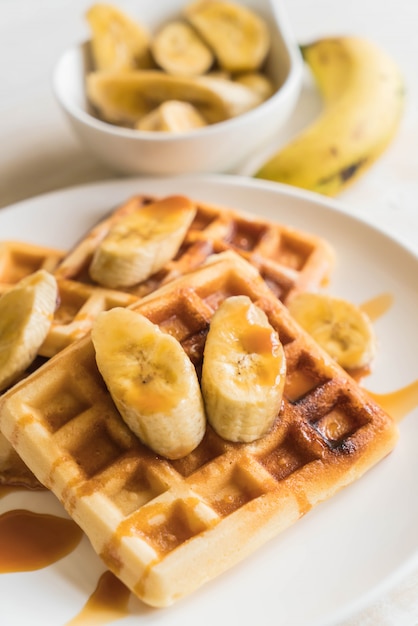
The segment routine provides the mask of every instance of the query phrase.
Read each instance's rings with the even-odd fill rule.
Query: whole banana
[[[324,102],[323,111],[315,121],[275,154],[256,172],[255,177],[280,182],[315,191],[333,197],[363,173],[384,151],[397,132],[404,108],[404,83],[399,67],[384,51],[366,38],[350,36],[321,39],[301,47],[304,60],[311,71]]]

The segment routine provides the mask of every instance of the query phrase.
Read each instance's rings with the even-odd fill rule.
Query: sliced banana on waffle
[[[181,196],[171,196],[145,206],[135,212],[123,217],[113,225],[96,249],[89,267],[90,276],[96,282],[105,287],[112,288],[131,287],[141,282],[159,270],[176,255],[193,220],[196,213],[196,207],[188,198]]]
[[[126,70],[141,67],[150,67],[150,53],[149,49],[150,37],[146,29],[116,7],[105,3],[96,3],[87,11],[86,16],[91,32],[91,47],[94,64],[97,70]]]
[[[213,50],[219,64],[221,68],[233,72],[239,72],[257,70],[264,62],[270,46],[270,36],[268,26],[263,19],[248,8],[238,3],[219,0],[199,0],[188,5],[184,10],[185,17]]]
[[[216,432],[225,439],[237,442],[252,442],[264,435],[270,430],[280,410],[285,379],[286,365],[284,351],[278,335],[269,322],[265,313],[246,296],[232,296],[222,303],[213,316],[205,345],[201,385],[208,420]]]
[[[92,338],[95,349],[98,368],[123,419],[140,440],[158,454],[170,459],[181,458],[193,450],[202,440],[206,427],[206,421],[201,392],[195,369],[179,342],[139,313],[123,308],[115,308],[98,315],[92,331]]]
[[[346,300],[319,293],[304,293],[296,296],[287,304],[292,315],[296,320],[316,341],[327,352],[346,370],[354,370],[368,366],[374,358],[376,347],[376,339],[372,324],[368,316],[357,306]]]
[[[161,68],[170,74],[185,76],[197,76],[206,73],[210,68],[214,61],[213,53],[197,34],[195,30],[188,24],[179,20],[168,23],[159,30],[151,41],[151,50],[155,61]]]
[[[169,100],[147,115],[142,118],[135,126],[136,129],[141,130],[168,132],[185,132],[208,125],[204,118],[194,106],[185,102],[173,100]]]
[[[38,271],[26,277],[3,294],[0,299],[0,391],[5,389],[16,381],[21,374],[31,365],[50,328],[57,303],[58,294],[56,281],[53,275],[43,269]]]

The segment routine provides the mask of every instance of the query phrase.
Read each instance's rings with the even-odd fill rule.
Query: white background
[[[50,80],[53,66],[60,53],[67,47],[86,38],[88,33],[83,14],[91,2],[87,0],[0,0],[0,207],[52,190],[87,182],[110,178],[115,176],[86,153],[72,135],[53,97]],[[297,42],[304,43],[321,36],[344,34],[362,35],[373,39],[390,53],[403,70],[407,91],[406,110],[399,133],[387,151],[365,176],[339,198],[353,213],[363,216],[418,253],[418,0],[286,0],[285,5]],[[418,571],[388,593],[359,617],[348,622],[343,626],[411,626],[418,623]],[[313,115],[317,100],[308,88],[303,90],[299,104],[286,132],[278,139],[279,143],[295,132]]]

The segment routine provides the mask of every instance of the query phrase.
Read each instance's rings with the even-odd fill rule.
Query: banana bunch
[[[376,338],[372,324],[368,316],[358,307],[349,301],[324,294],[307,292],[296,295],[288,304],[288,309],[294,318],[333,359],[347,371],[353,371],[368,367],[374,358],[376,350]]]
[[[188,229],[196,214],[196,207],[188,198],[181,196],[171,196],[144,206],[140,210],[123,217],[113,225],[97,247],[90,262],[89,271],[91,278],[102,286],[110,288],[120,288],[133,286],[146,279],[160,269],[175,256],[181,245]]]
[[[179,132],[219,122],[241,114],[259,105],[274,92],[273,84],[263,71],[262,67],[270,47],[270,37],[267,25],[257,14],[240,4],[223,0],[201,0],[186,6],[182,14],[166,23],[152,36],[137,22],[111,5],[98,3],[92,6],[86,15],[92,35],[91,46],[94,70],[86,76],[86,91],[88,99],[103,120],[113,124],[144,130]],[[169,115],[163,106],[170,102]],[[179,103],[189,104],[179,109]]]
[[[266,161],[256,173],[255,177],[288,184],[315,191],[328,196],[334,196],[355,180],[372,165],[387,147],[397,132],[404,108],[404,85],[400,70],[394,60],[372,42],[364,38],[347,36],[322,39],[301,47],[305,62],[311,71],[323,99],[324,105],[322,113],[313,123]]]
[[[57,303],[58,292],[56,280],[53,275],[44,270],[40,270],[23,279],[3,294],[0,299],[0,391],[4,390],[16,381],[23,372],[31,365],[50,328]]]

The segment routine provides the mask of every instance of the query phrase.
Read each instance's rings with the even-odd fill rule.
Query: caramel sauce
[[[134,386],[126,392],[126,403],[130,406],[137,407],[139,411],[147,415],[152,415],[158,413],[166,413],[172,410],[181,398],[180,393],[156,393],[147,389],[146,384]]]
[[[360,307],[363,312],[367,314],[370,320],[374,321],[380,317],[388,311],[391,307],[394,299],[392,294],[387,293],[383,293],[363,303]]]
[[[236,335],[239,341],[239,347],[243,355],[243,363],[245,363],[245,355],[257,354],[263,356],[263,360],[258,363],[257,375],[259,384],[265,386],[273,386],[277,384],[280,367],[282,360],[282,352],[280,342],[273,328],[269,326],[265,326],[254,320],[250,307],[246,306],[242,306],[231,312],[228,312],[228,316],[224,318],[223,331],[226,335],[226,330],[231,329],[232,336]]]
[[[241,335],[240,339],[244,350],[249,354],[261,354],[264,358],[263,362],[260,362],[257,372],[259,385],[272,386],[276,384],[278,380],[278,363],[280,368],[281,357],[280,344],[273,330],[270,328],[255,324],[248,324],[245,329],[245,333]]]
[[[75,523],[70,520],[46,514],[39,514],[24,510],[13,510],[0,515],[0,572],[14,572],[35,570],[49,565],[68,554],[77,546],[82,536],[82,532]],[[80,612],[65,626],[97,626],[121,619],[129,614],[128,605],[131,593],[127,587],[109,571],[102,574],[95,589]],[[398,390],[383,395],[367,391],[397,422],[418,406],[418,379],[410,384]],[[247,337],[247,350],[252,351],[271,352],[273,338],[269,330],[257,326]],[[360,306],[373,321],[381,316],[391,307],[394,298],[389,294],[382,294]],[[177,506],[171,517],[171,523],[175,523],[176,535],[184,539],[193,534],[183,518],[182,512]],[[162,533],[154,515],[154,520],[148,520],[148,531],[155,543],[161,543],[162,536],[167,543],[167,535],[172,538],[174,533],[167,532]],[[306,392],[312,385],[312,381],[305,379],[293,380],[288,395],[297,397]],[[298,503],[301,514],[305,513],[311,506],[307,499],[299,498]],[[0,499],[17,488],[0,486]],[[339,436],[340,432],[334,432],[335,425],[331,422],[327,426],[334,438]],[[163,550],[172,549],[172,545],[158,545]],[[185,526],[180,533],[178,525]],[[163,524],[165,532],[168,526]]]
[[[80,612],[72,619],[65,626],[97,626],[121,619],[129,614],[128,605],[129,599],[131,594],[128,588],[116,577],[108,570],[101,575],[96,588]]]
[[[263,326],[255,325],[250,325],[246,330],[241,340],[245,350],[250,353],[256,352],[266,354],[272,353],[277,342],[277,340],[275,341],[274,335],[271,329]]]
[[[317,381],[306,372],[303,370],[296,370],[293,372],[287,373],[286,377],[284,394],[288,399],[289,401],[294,402],[302,397],[314,388]]]
[[[408,385],[402,388],[389,393],[379,394],[368,391],[368,394],[396,421],[400,421],[413,410],[418,407],[418,379]]]
[[[55,562],[73,551],[80,541],[83,535],[81,529],[71,520],[51,515],[35,513],[27,510],[15,509],[0,515],[0,573],[31,571],[43,568]]]

